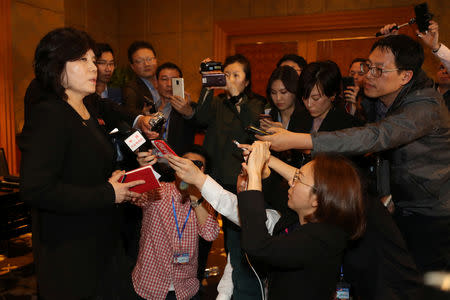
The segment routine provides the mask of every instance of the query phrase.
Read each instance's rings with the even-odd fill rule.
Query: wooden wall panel
[[[266,38],[271,35],[275,37],[282,35],[290,35],[306,37],[304,41],[310,56],[308,60],[315,60],[315,55],[309,52],[315,47],[311,42],[316,44],[322,33],[327,32],[328,35],[321,38],[333,38],[340,37],[335,35],[341,31],[355,31],[355,36],[359,30],[368,29],[373,33],[386,24],[395,22],[401,24],[405,19],[409,20],[414,14],[412,6],[388,9],[378,9],[355,11],[330,12],[318,14],[295,16],[256,18],[221,21],[215,23],[214,30],[214,58],[222,60],[226,57],[228,49],[231,49],[233,39],[237,38],[246,39],[254,39],[255,36],[259,38],[261,42],[267,42],[270,38]],[[292,38],[288,40],[294,40],[303,41],[300,38]]]
[[[18,173],[17,166],[15,139],[14,103],[13,100],[13,84],[12,61],[12,47],[11,24],[11,1],[0,1],[0,83],[0,147],[4,148],[11,173],[16,174]]]
[[[254,92],[264,96],[266,95],[266,85],[271,74],[276,67],[276,64],[283,55],[287,53],[297,53],[297,42],[292,42],[263,43],[241,44],[236,45],[235,49],[236,53],[240,53],[247,57],[250,62],[252,73],[252,89]]]

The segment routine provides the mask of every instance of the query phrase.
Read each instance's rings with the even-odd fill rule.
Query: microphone
[[[118,123],[116,128],[109,133],[113,136],[112,137],[118,140],[120,144],[125,144],[130,151],[134,153],[137,150],[141,152],[143,151],[147,151],[148,147],[146,146],[147,140],[145,136],[137,129],[130,127],[127,123],[122,121],[123,122]]]

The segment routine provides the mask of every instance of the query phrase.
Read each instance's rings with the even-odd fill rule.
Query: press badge
[[[174,256],[173,263],[178,264],[185,264],[189,262],[189,253],[175,253]]]

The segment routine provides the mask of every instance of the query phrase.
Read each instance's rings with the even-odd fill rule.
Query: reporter
[[[253,145],[247,164],[248,180],[248,190],[239,194],[238,198],[242,227],[242,247],[250,255],[268,264],[271,268],[269,276],[269,299],[298,299],[300,292],[303,299],[330,299],[334,294],[340,265],[348,239],[355,239],[361,236],[365,227],[365,222],[361,183],[357,171],[346,159],[339,157],[319,156],[296,172],[291,181],[288,204],[290,208],[297,212],[299,221],[297,226],[290,227],[286,233],[270,237],[265,226],[264,199],[261,189],[261,173],[270,158],[269,143],[257,143]]]
[[[271,106],[269,113],[270,119],[266,115],[262,115],[260,120],[261,128],[266,130],[272,127],[276,127],[285,128],[291,131],[298,132],[304,131],[312,123],[312,118],[305,108],[302,102],[298,100],[297,96],[298,90],[298,77],[294,69],[288,66],[282,66],[274,70],[269,79],[266,90],[267,99]],[[302,155],[301,151],[295,150],[290,150],[274,154],[291,165],[300,166],[302,161]]]
[[[212,89],[203,89],[199,99],[194,117],[200,125],[207,129],[204,142],[204,147],[211,160],[211,177],[218,181],[226,189],[232,192],[236,191],[236,178],[240,171],[242,158],[241,151],[232,143],[232,139],[244,143],[249,143],[253,137],[244,130],[249,125],[259,126],[259,116],[263,111],[266,99],[253,93],[251,89],[251,70],[249,61],[243,55],[237,54],[226,58],[224,65],[224,73],[226,77],[226,86],[222,89],[226,92],[215,97]],[[235,299],[260,299],[259,284],[246,263],[241,263],[243,260],[239,241],[240,237],[239,228],[233,227],[224,217],[225,239],[234,270],[233,277],[235,290],[233,294]]]
[[[178,178],[172,182],[161,181],[161,187],[145,193],[138,199],[132,202],[142,208],[143,215],[139,253],[136,265],[132,273],[133,284],[136,292],[139,296],[148,299],[198,299],[197,293],[199,288],[199,281],[197,277],[199,246],[199,236],[210,242],[216,239],[220,229],[212,211],[203,203],[199,192],[195,187],[182,185]],[[206,157],[201,147],[192,147],[182,156],[187,160],[192,163],[199,172],[204,173],[206,166]],[[149,152],[142,152],[137,155],[140,165],[154,164],[157,158]]]
[[[95,92],[97,72],[93,50],[94,42],[86,33],[72,28],[61,28],[49,32],[38,44],[35,54],[34,66],[38,91],[27,105],[28,114],[19,141],[19,146],[22,152],[21,171],[21,197],[32,207],[33,221],[33,248],[40,296],[44,299],[120,299],[130,291],[131,285],[120,246],[116,204],[140,196],[128,189],[144,182],[136,181],[124,184],[117,182],[122,173],[116,172],[112,175],[114,163],[114,151],[95,110],[85,97]]]

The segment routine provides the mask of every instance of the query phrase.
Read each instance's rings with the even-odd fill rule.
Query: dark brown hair
[[[363,200],[363,190],[361,180],[357,170],[350,161],[341,156],[319,155],[313,159],[313,167],[314,187],[311,191],[316,195],[318,204],[316,211],[310,215],[305,217],[305,221],[312,223],[326,223],[338,226],[348,233],[351,239],[357,239],[364,233],[365,227],[365,212]]]
[[[269,102],[272,108],[278,111],[278,109],[275,105],[272,98],[272,85],[276,80],[280,80],[283,84],[288,92],[294,94],[296,98],[294,102],[296,107],[302,103],[297,99],[298,77],[297,72],[293,68],[289,66],[282,66],[275,69],[272,73],[269,79],[266,89],[266,95]]]

